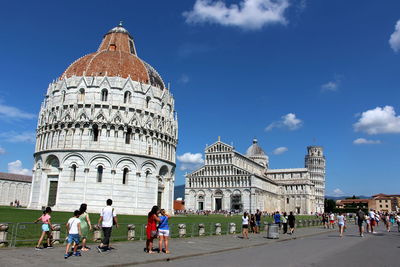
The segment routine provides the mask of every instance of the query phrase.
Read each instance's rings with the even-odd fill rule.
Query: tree
[[[324,204],[325,212],[333,212],[333,210],[334,210],[336,206],[336,202],[332,199],[325,199]]]

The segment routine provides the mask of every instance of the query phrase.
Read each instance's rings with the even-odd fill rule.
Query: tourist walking
[[[296,222],[295,216],[294,216],[292,211],[291,211],[288,217],[289,233],[292,234],[294,233],[295,225],[295,220]]]
[[[69,251],[70,247],[74,241],[75,245],[73,249],[73,255],[76,256],[81,256],[80,252],[77,251],[79,243],[80,243],[80,236],[82,236],[81,227],[81,220],[79,219],[80,213],[79,209],[74,211],[74,216],[70,218],[66,224],[67,232],[68,233],[67,244],[64,256],[65,260],[66,259],[70,256]]]
[[[249,221],[249,217],[247,212],[244,212],[243,216],[242,217],[242,237],[246,239],[249,239],[248,235]]]
[[[256,223],[255,216],[256,215],[252,214],[250,216],[250,229],[252,233],[255,233],[256,229]]]
[[[43,212],[43,213],[38,219],[33,222],[36,223],[40,221],[42,222],[42,227],[41,225],[42,232],[37,244],[35,248],[36,250],[40,250],[44,248],[42,247],[41,246],[42,242],[46,234],[47,236],[47,248],[53,248],[52,243],[52,235],[51,231],[53,227],[51,223],[51,215],[52,211],[50,207],[46,207],[46,208]]]
[[[357,222],[359,230],[359,233],[362,238],[364,235],[364,230],[363,223],[365,219],[365,214],[362,210],[360,207],[356,213]]]
[[[169,238],[169,226],[168,221],[170,217],[170,215],[168,215],[164,209],[161,209],[160,214],[160,218],[159,216],[160,221],[158,226],[159,244],[159,252],[161,252],[163,251],[162,246],[163,244],[162,243],[164,242],[164,250],[166,254],[169,254],[170,252],[168,248]]]
[[[398,227],[398,232],[400,232],[400,213],[397,213],[396,218],[395,217]]]
[[[325,229],[329,228],[328,221],[328,215],[325,213],[323,213],[322,216],[322,222],[324,226],[324,230]]]
[[[377,219],[376,214],[372,208],[369,213],[370,225],[370,230],[372,234],[377,233],[374,230],[375,227],[377,223]]]
[[[339,215],[337,217],[337,221],[339,229],[340,237],[343,237],[344,227],[345,229],[345,219],[346,221],[344,214],[343,216],[341,212],[339,212]]]
[[[282,217],[281,218],[282,223],[283,227],[283,234],[286,234],[288,229],[288,225],[287,220],[288,222],[288,217],[286,212],[284,212]]]
[[[151,210],[148,214],[148,219],[146,231],[147,238],[146,243],[146,252],[151,254],[154,253],[153,250],[153,241],[157,236],[157,222],[160,222],[160,218],[158,216],[159,211],[159,207],[157,206],[153,206]]]
[[[80,221],[81,233],[82,247],[82,251],[88,251],[89,249],[86,245],[86,243],[89,233],[92,229],[91,220],[90,222],[89,214],[86,212],[87,208],[87,204],[83,203],[84,204],[81,204],[79,212],[80,212],[80,216],[79,217]]]
[[[280,230],[281,228],[281,216],[279,212],[280,211],[277,211],[274,216],[274,221],[276,225],[277,223]]]
[[[386,212],[386,213],[382,215],[382,219],[386,227],[386,231],[389,232],[390,232],[390,217],[388,212]]]
[[[335,216],[331,211],[329,215],[329,220],[330,228],[332,228],[333,230],[335,223]]]
[[[262,214],[258,208],[255,215],[256,225],[256,233],[260,233],[261,222],[261,218]]]
[[[101,243],[97,248],[99,252],[103,252],[111,249],[110,243],[110,239],[113,225],[117,228],[118,228],[118,224],[116,212],[112,206],[113,201],[111,199],[107,199],[106,204],[107,206],[103,208],[100,214],[100,217],[98,221],[98,225],[101,225],[103,232],[104,237]]]

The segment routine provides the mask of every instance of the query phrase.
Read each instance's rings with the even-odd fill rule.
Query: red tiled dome
[[[120,25],[119,25],[108,32],[104,37],[98,51],[87,55],[80,58],[70,65],[60,77],[63,78],[74,76],[118,76],[124,78],[130,77],[133,80],[153,85],[161,88],[165,87],[162,79],[155,69],[141,59],[137,57],[133,39],[127,30]]]

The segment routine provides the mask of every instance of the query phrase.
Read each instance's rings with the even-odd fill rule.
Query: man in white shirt
[[[376,224],[376,215],[373,209],[371,209],[369,213],[370,221],[371,234],[372,233],[377,233],[374,230],[374,228]]]
[[[115,225],[117,229],[118,228],[118,224],[115,210],[111,207],[112,203],[111,199],[106,200],[107,206],[102,209],[98,223],[102,228],[104,237],[101,244],[98,247],[99,252],[102,252],[110,249],[110,239],[113,225]]]

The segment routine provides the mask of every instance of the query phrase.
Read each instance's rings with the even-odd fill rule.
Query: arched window
[[[62,102],[66,101],[65,100],[66,92],[64,91],[62,91]]]
[[[77,167],[74,163],[71,167],[71,180],[74,181],[76,180],[76,171]]]
[[[93,141],[97,142],[98,140],[99,133],[98,126],[95,124],[92,129],[93,129]]]
[[[127,144],[130,144],[131,135],[132,133],[132,129],[130,128],[129,127],[126,133],[125,140],[126,145]]]
[[[85,89],[81,88],[80,90],[79,88],[78,101],[82,102],[85,101]]]
[[[127,90],[124,94],[124,103],[130,103],[131,99],[131,93],[128,91]]]
[[[103,101],[103,102],[107,101],[108,95],[108,91],[105,89],[104,88],[101,92],[101,101]]]
[[[148,95],[146,98],[146,108],[149,108],[149,104],[151,99]]]
[[[124,168],[123,173],[123,175],[122,184],[126,184],[128,180],[128,176],[129,170],[128,168]]]
[[[102,182],[103,170],[103,166],[98,166],[97,171],[97,182]]]

